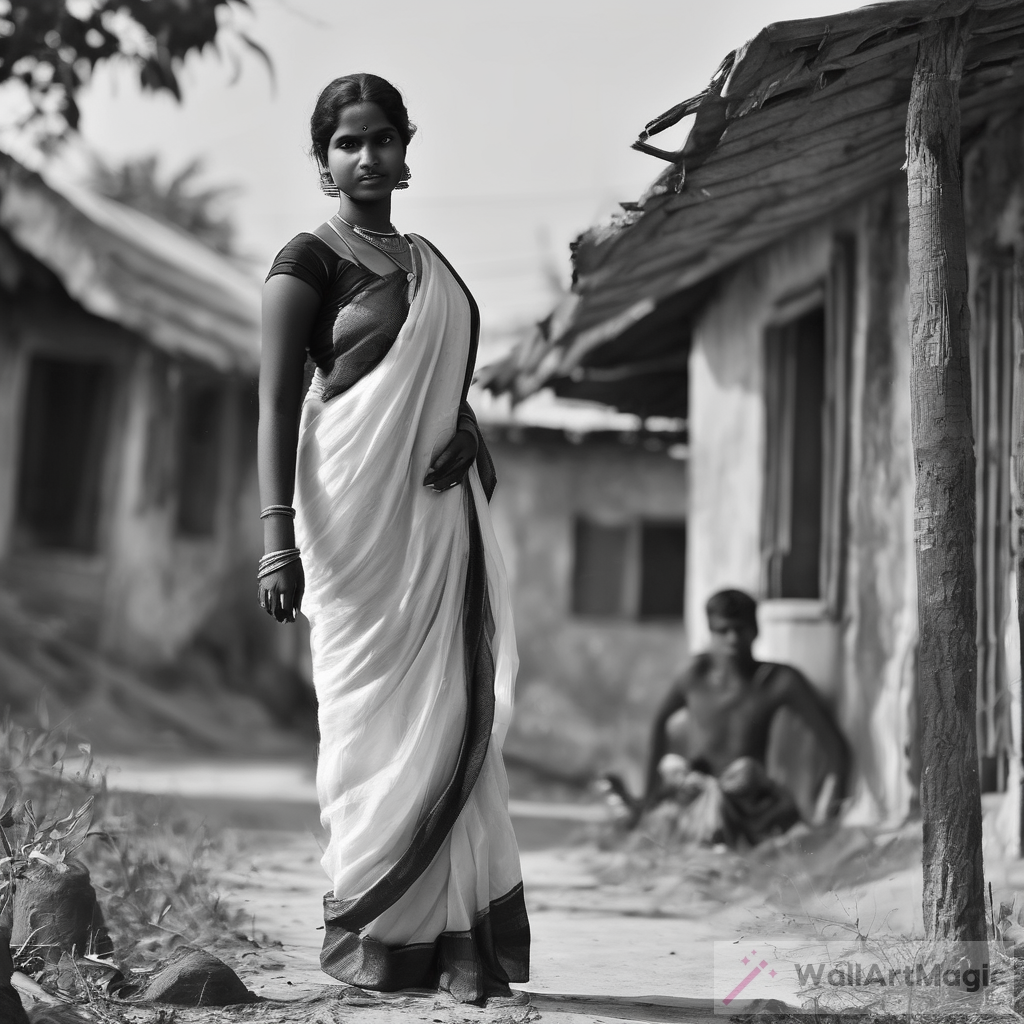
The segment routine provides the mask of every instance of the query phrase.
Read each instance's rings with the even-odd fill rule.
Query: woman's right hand
[[[259,580],[259,604],[279,622],[294,622],[301,609],[301,603],[304,591],[304,573],[301,561],[297,560]]]

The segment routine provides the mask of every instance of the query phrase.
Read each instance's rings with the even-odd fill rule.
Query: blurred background
[[[569,289],[571,240],[640,196],[664,165],[629,147],[649,119],[705,87],[723,55],[772,21],[824,13],[816,0],[694,2],[563,0],[492,4],[460,0],[352,5],[326,0],[127,5],[113,14],[90,0],[21,4],[0,0],[4,75],[0,88],[0,558],[0,686],[5,704],[28,715],[44,694],[52,716],[103,750],[155,754],[203,750],[257,755],[313,753],[314,713],[304,626],[278,627],[256,607],[253,565],[262,548],[254,465],[260,282],[278,248],[331,215],[309,154],[308,121],[317,93],[335,75],[367,69],[393,80],[420,129],[408,153],[413,184],[395,198],[395,224],[429,237],[458,268],[483,309],[482,365],[503,357],[558,305]],[[638,766],[651,710],[684,662],[687,452],[685,377],[655,417],[541,393],[518,405],[476,389],[473,397],[499,469],[494,516],[513,582],[522,667],[509,763],[552,783],[580,784],[605,767]],[[43,22],[61,9],[80,36],[77,50]],[[685,139],[689,117],[659,139],[671,149]],[[16,48],[34,28],[37,49]]]

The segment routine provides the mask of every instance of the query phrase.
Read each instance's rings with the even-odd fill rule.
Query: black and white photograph
[[[1024,0],[515,0],[0,0],[0,1024],[815,1024],[1024,1022]]]

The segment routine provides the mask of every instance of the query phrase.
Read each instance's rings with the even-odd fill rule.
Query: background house
[[[1020,654],[1014,569],[1019,544],[1013,510],[1014,403],[1020,408],[1024,247],[1024,3],[1015,0],[955,4],[887,3],[831,17],[771,25],[724,61],[707,89],[649,124],[637,146],[670,163],[648,192],[616,221],[584,235],[575,254],[575,289],[535,338],[492,372],[490,385],[523,396],[544,383],[566,394],[594,366],[605,375],[604,398],[627,410],[638,400],[634,391],[616,392],[615,367],[685,357],[689,373],[690,468],[687,567],[687,635],[695,648],[706,636],[700,601],[721,585],[741,586],[762,598],[760,655],[799,664],[830,699],[854,745],[860,780],[854,818],[881,820],[902,818],[916,800],[916,604],[914,478],[910,430],[905,123],[918,41],[936,30],[935,17],[974,11],[961,88],[963,181],[971,277],[975,433],[978,458],[978,728],[984,789],[1017,789],[1020,753]],[[686,143],[674,153],[653,148],[649,138],[691,117]],[[1017,836],[1017,795],[1005,802],[1006,836]]]
[[[687,645],[683,626],[687,496],[685,423],[669,417],[643,419],[590,403],[559,400],[542,393],[512,410],[509,403],[476,391],[470,396],[498,470],[498,484],[491,505],[495,528],[506,562],[513,599],[520,664],[515,712],[505,755],[539,767],[551,776],[583,781],[627,759],[637,760],[645,749],[651,712],[686,661]]]
[[[199,643],[206,652],[207,667],[220,681],[244,674],[254,691],[284,689],[301,663],[302,642],[266,627],[256,606],[253,567],[262,547],[255,476],[256,379],[259,354],[259,286],[235,266],[180,232],[108,199],[50,182],[0,153],[0,589],[35,617],[59,618],[64,639],[122,665],[154,670],[175,663]]]

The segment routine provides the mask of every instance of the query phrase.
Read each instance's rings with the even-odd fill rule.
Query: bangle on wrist
[[[300,561],[300,552],[298,548],[293,547],[270,552],[261,557],[258,564],[257,578],[261,579],[296,561]]]
[[[273,504],[265,507],[260,514],[260,520],[276,516],[294,519],[296,515],[295,509],[291,506],[280,504]]]

